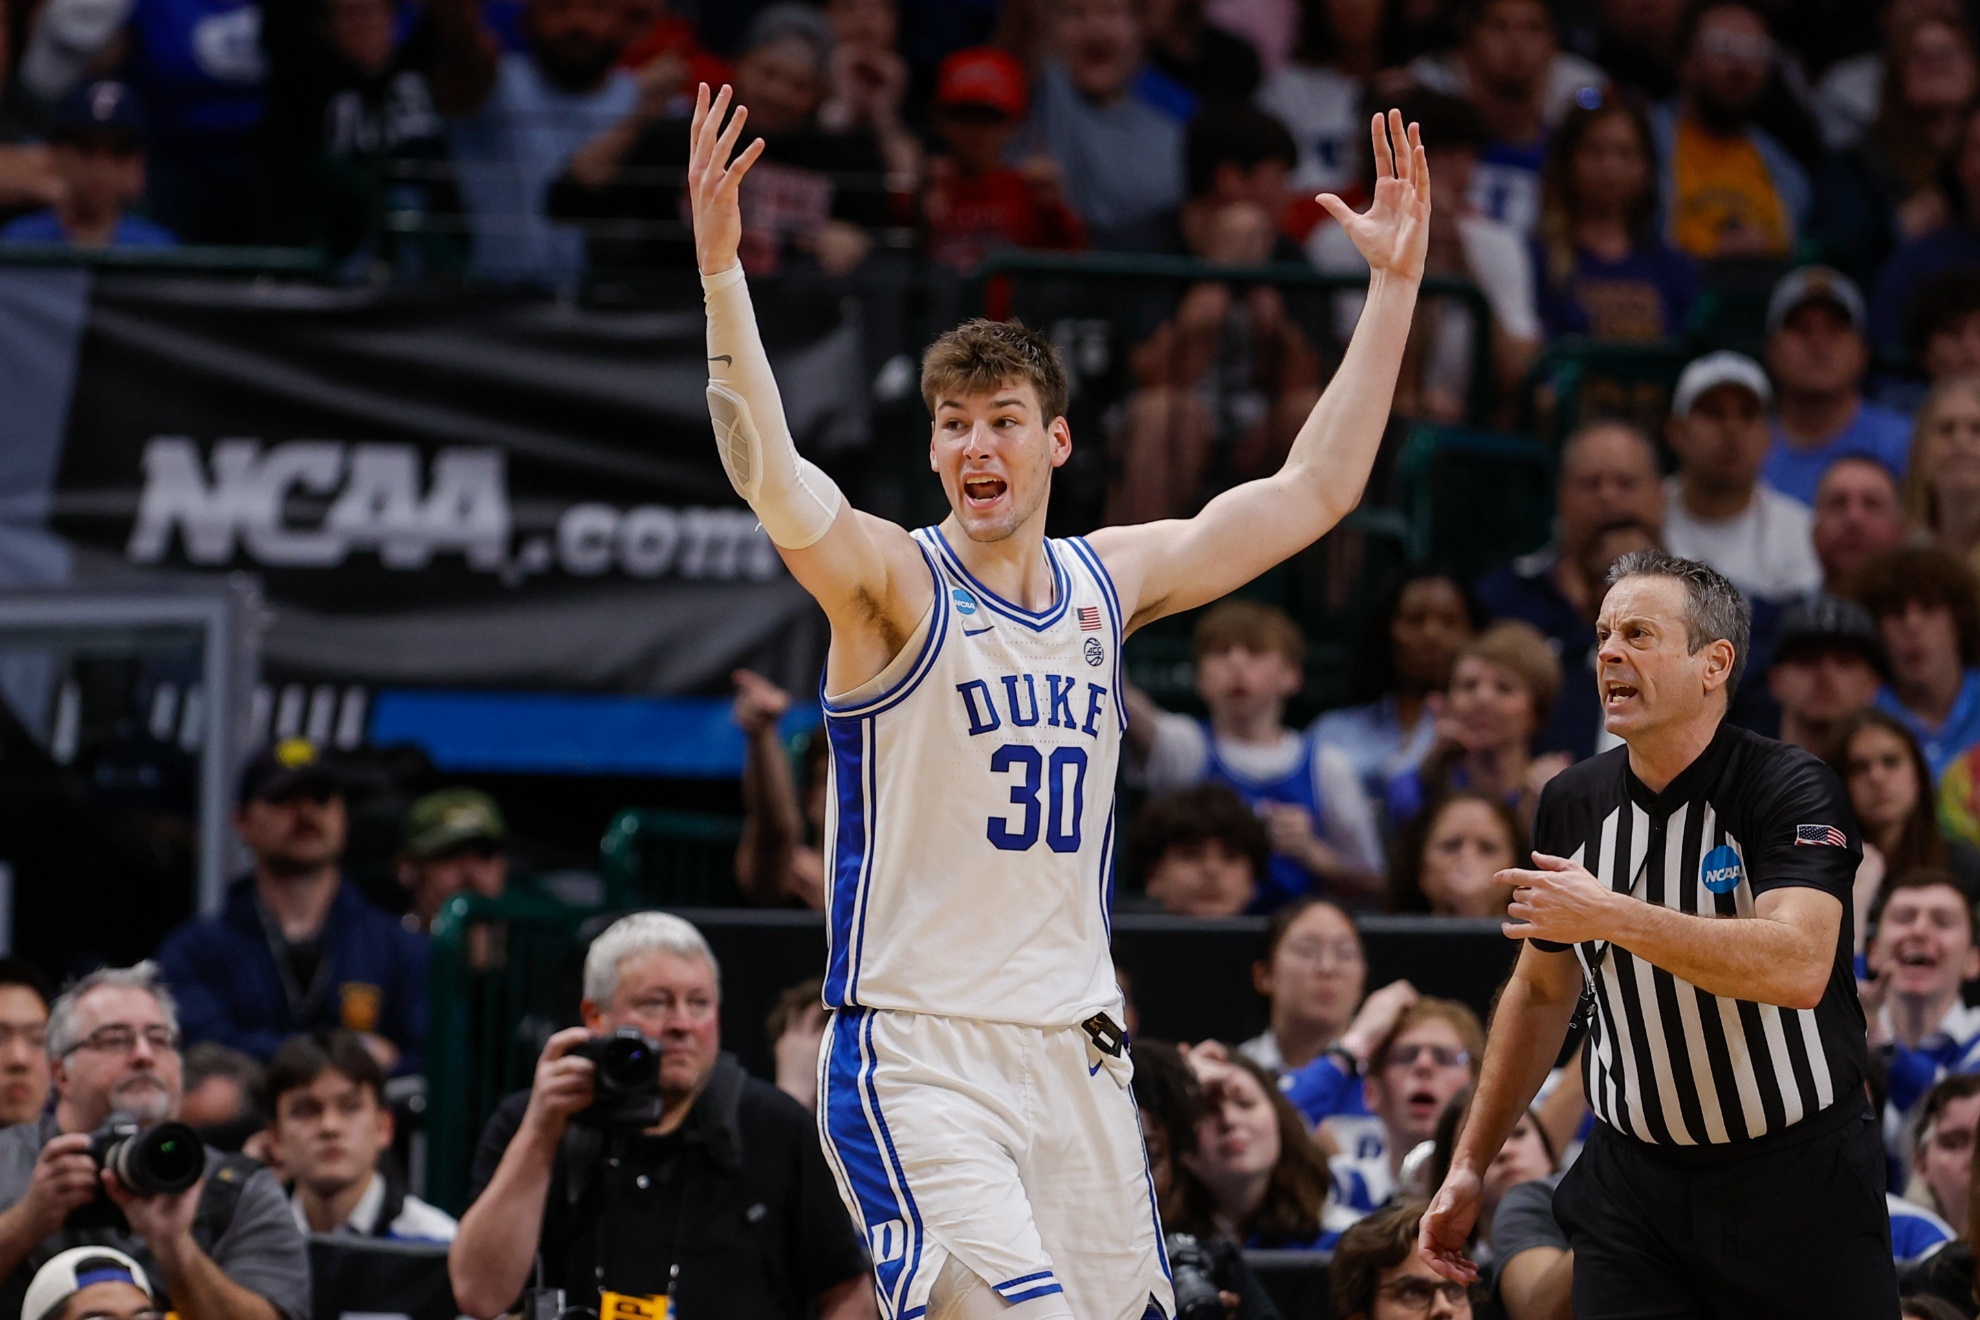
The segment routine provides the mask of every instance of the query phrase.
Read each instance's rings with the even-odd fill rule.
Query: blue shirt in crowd
[[[1310,736],[1320,745],[1337,749],[1350,760],[1370,802],[1381,802],[1392,777],[1418,764],[1435,740],[1435,720],[1426,712],[1420,715],[1413,731],[1405,732],[1400,722],[1398,697],[1392,692],[1364,705],[1340,708],[1323,713],[1309,728]]]
[[[258,898],[251,875],[230,887],[225,906],[216,918],[191,920],[168,935],[156,957],[178,1002],[181,1026],[188,1044],[212,1039],[267,1061],[292,1034],[335,1027],[372,1032],[389,1040],[400,1050],[400,1071],[419,1071],[426,1026],[428,941],[372,905],[348,882],[341,882],[318,940],[316,969],[310,985],[298,985],[280,931]]]
[[[499,57],[495,84],[479,111],[454,123],[452,145],[459,189],[468,212],[474,272],[485,277],[550,284],[566,283],[583,274],[585,253],[583,234],[576,226],[553,224],[545,214],[546,191],[578,149],[629,114],[639,98],[636,81],[625,69],[614,69],[599,88],[589,92],[567,92],[550,83],[531,56],[510,52]]]
[[[71,240],[62,228],[54,208],[50,207],[20,217],[0,228],[0,241],[68,244]],[[126,215],[119,220],[109,246],[123,248],[160,248],[177,246],[179,241],[174,234],[143,218]]]
[[[1820,480],[1832,463],[1846,455],[1874,458],[1901,479],[1907,469],[1912,427],[1909,417],[1864,399],[1850,424],[1824,445],[1810,449],[1791,446],[1777,422],[1772,427],[1772,442],[1760,473],[1763,480],[1780,491],[1812,507]]]
[[[1884,686],[1877,694],[1874,704],[1904,725],[1919,742],[1934,782],[1939,780],[1948,766],[1962,753],[1980,741],[1980,669],[1968,668],[1951,710],[1943,723],[1934,729],[1902,704],[1890,687]]]

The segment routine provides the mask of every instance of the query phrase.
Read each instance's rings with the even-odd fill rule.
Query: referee
[[[1597,625],[1599,678],[1605,725],[1626,744],[1557,775],[1538,803],[1533,868],[1499,873],[1512,890],[1507,935],[1527,942],[1497,1006],[1476,1097],[1445,1180],[1421,1224],[1419,1248],[1437,1271],[1462,1282],[1477,1278],[1464,1249],[1479,1212],[1482,1175],[1554,1063],[1586,988],[1592,1007],[1583,1086],[1598,1122],[1553,1200],[1574,1252],[1573,1314],[1608,1320],[1894,1320],[1899,1311],[1884,1195],[1884,1155],[1866,1093],[1865,1023],[1851,969],[1850,891],[1861,848],[1849,802],[1833,773],[1807,752],[1723,724],[1746,657],[1750,613],[1733,585],[1711,568],[1658,551],[1639,551],[1616,563]]]

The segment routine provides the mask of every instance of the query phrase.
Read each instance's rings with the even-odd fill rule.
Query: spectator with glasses
[[[1265,952],[1253,968],[1253,985],[1271,1004],[1268,1030],[1236,1047],[1239,1054],[1280,1077],[1280,1089],[1311,1126],[1339,1151],[1378,1154],[1384,1139],[1381,1126],[1366,1106],[1361,1079],[1378,1045],[1390,1034],[1399,1015],[1416,1002],[1419,994],[1407,980],[1397,980],[1363,997],[1368,966],[1359,933],[1348,913],[1329,901],[1307,898],[1279,911],[1268,926]]]
[[[46,979],[34,967],[16,958],[0,958],[0,1129],[38,1120],[46,1106],[50,1083],[47,1047],[49,990]]]
[[[306,1248],[273,1175],[247,1157],[207,1149],[202,1179],[186,1191],[138,1195],[89,1155],[93,1135],[114,1113],[149,1128],[180,1115],[182,1068],[176,1007],[153,962],[128,968],[100,970],[80,980],[53,1004],[47,1033],[57,1103],[47,1117],[0,1132],[0,1314],[17,1314],[37,1270],[76,1246],[113,1247],[134,1259],[153,1283],[161,1305],[185,1320],[306,1320],[310,1310]]]
[[[1476,1083],[1484,1045],[1484,1030],[1476,1014],[1462,1003],[1423,996],[1399,1015],[1392,1030],[1374,1053],[1364,1084],[1366,1106],[1381,1121],[1384,1139],[1381,1150],[1372,1154],[1358,1152],[1336,1155],[1330,1163],[1335,1193],[1340,1203],[1364,1214],[1385,1206],[1398,1196],[1404,1161],[1419,1144],[1432,1140],[1444,1108],[1460,1091]]]
[[[157,960],[183,1007],[189,1039],[220,1041],[265,1062],[296,1032],[337,1027],[357,1031],[387,1072],[417,1072],[425,1032],[427,943],[368,902],[340,873],[349,823],[339,779],[315,743],[292,737],[256,755],[243,772],[233,824],[254,859],[251,874],[233,883],[220,915],[187,922],[164,940]]]
[[[1336,1247],[1329,1270],[1334,1314],[1345,1320],[1418,1320],[1419,1316],[1440,1320],[1471,1320],[1473,1313],[1469,1288],[1435,1274],[1416,1250],[1416,1238],[1423,1207],[1420,1203],[1403,1203],[1367,1216],[1345,1232]]]

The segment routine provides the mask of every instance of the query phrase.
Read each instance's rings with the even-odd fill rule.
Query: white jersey
[[[825,840],[828,925],[827,1005],[935,1014],[1048,1028],[1069,1026],[1121,1004],[1109,953],[1116,772],[1126,715],[1120,700],[1123,617],[1118,595],[1093,549],[1081,538],[1045,541],[1056,587],[1050,608],[1033,614],[995,596],[969,574],[936,528],[914,532],[934,580],[934,603],[901,653],[879,676],[851,692],[823,699],[831,760]]]

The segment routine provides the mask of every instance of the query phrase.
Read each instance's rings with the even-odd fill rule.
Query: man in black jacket
[[[455,1295],[465,1315],[488,1318],[512,1308],[540,1258],[542,1287],[565,1291],[567,1305],[594,1307],[601,1316],[662,1315],[800,1320],[815,1310],[819,1320],[874,1320],[877,1304],[865,1249],[832,1184],[812,1118],[793,1098],[748,1075],[719,1046],[719,971],[701,934],[680,918],[648,911],[621,919],[593,941],[584,966],[584,1027],[558,1032],[545,1045],[531,1090],[505,1100],[485,1129],[471,1174],[471,1201],[448,1259]],[[579,1048],[590,1038],[631,1029],[657,1054],[658,1092],[649,1110],[605,1077]]]

